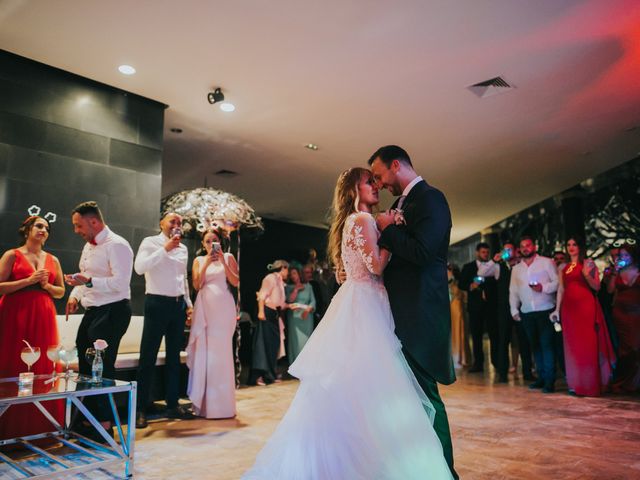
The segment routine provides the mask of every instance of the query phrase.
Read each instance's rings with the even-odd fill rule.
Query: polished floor
[[[494,384],[491,374],[469,374],[459,370],[459,379],[454,385],[442,388],[442,394],[448,409],[452,431],[457,471],[462,479],[599,479],[640,479],[640,397],[608,396],[597,398],[580,398],[569,396],[561,384],[558,393],[549,394],[528,390],[520,379],[511,377],[509,384]],[[230,420],[153,421],[149,428],[137,431],[135,472],[138,479],[197,479],[236,480],[251,465],[255,456],[286,410],[299,384],[293,380],[269,386],[244,388],[237,392],[238,417]]]
[[[491,374],[467,374],[460,370],[458,382],[441,390],[448,409],[452,431],[457,469],[462,479],[625,479],[640,478],[640,397],[608,396],[600,398],[580,398],[569,396],[561,385],[557,394],[547,394],[528,390],[520,379],[511,379],[509,384],[494,384]],[[138,456],[136,470],[138,478],[151,479],[175,478],[237,479],[251,465],[255,456],[285,411],[297,387],[297,382],[290,381],[270,386],[245,388],[238,391],[238,419],[215,421],[199,420],[167,423],[159,422],[138,433]]]

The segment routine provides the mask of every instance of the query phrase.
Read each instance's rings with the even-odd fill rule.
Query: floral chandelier
[[[182,216],[184,236],[189,237],[194,236],[196,231],[201,232],[210,227],[221,227],[230,232],[239,229],[251,231],[256,234],[260,234],[264,229],[261,218],[256,216],[254,209],[244,200],[237,196],[223,191],[211,188],[197,188],[195,189],[182,191],[169,196],[163,199],[161,211],[162,216],[170,212],[174,212]]]

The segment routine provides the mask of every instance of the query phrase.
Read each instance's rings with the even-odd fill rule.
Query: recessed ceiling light
[[[132,75],[136,73],[136,69],[133,67],[129,65],[120,65],[118,68],[119,71],[123,74],[128,75]]]
[[[319,150],[318,149],[318,146],[315,144],[310,143],[305,145],[305,148],[315,151]]]
[[[220,104],[220,109],[226,112],[232,112],[235,110],[235,106],[232,104],[228,102],[227,102]]]
[[[175,128],[175,127],[170,129],[171,132],[179,134],[183,132],[184,131],[180,128]]]

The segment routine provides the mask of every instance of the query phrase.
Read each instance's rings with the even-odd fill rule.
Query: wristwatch
[[[88,288],[92,288],[93,286],[92,280],[90,277],[89,279],[84,285]]]

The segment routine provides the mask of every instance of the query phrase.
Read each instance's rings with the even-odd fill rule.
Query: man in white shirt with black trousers
[[[532,238],[528,236],[523,236],[520,241],[520,250],[522,261],[513,267],[509,289],[511,314],[515,321],[521,321],[529,339],[534,356],[538,373],[538,379],[528,387],[533,389],[541,388],[544,393],[551,393],[555,391],[555,372],[554,327],[550,317],[555,308],[558,279],[557,267],[551,258],[541,256],[537,254],[537,248]]]
[[[188,249],[181,243],[182,233],[182,219],[180,215],[171,212],[165,214],[160,221],[161,232],[157,235],[144,238],[137,253],[134,266],[136,273],[145,276],[146,287],[145,292],[144,327],[141,341],[139,366],[137,375],[138,387],[136,428],[147,428],[146,409],[150,400],[150,393],[157,356],[163,335],[165,339],[166,354],[165,365],[165,397],[167,404],[167,414],[168,418],[191,419],[195,416],[186,409],[180,407],[178,403],[180,382],[180,352],[182,345],[186,318],[191,314],[192,304],[189,294],[187,273]]]
[[[67,314],[76,312],[80,303],[84,307],[85,312],[77,333],[76,342],[78,353],[80,374],[90,375],[92,366],[86,358],[85,353],[97,339],[104,339],[108,344],[103,357],[103,377],[112,380],[115,376],[115,363],[120,342],[128,327],[131,317],[130,294],[130,284],[133,262],[133,252],[127,240],[111,231],[105,223],[101,212],[96,202],[88,201],[77,205],[72,211],[72,221],[75,233],[82,237],[86,242],[79,261],[80,273],[65,276],[65,283],[74,287],[70,294],[66,308]],[[109,434],[113,433],[111,425],[112,412],[104,395],[86,397],[85,403]],[[90,429],[85,433],[101,441],[103,439]]]

